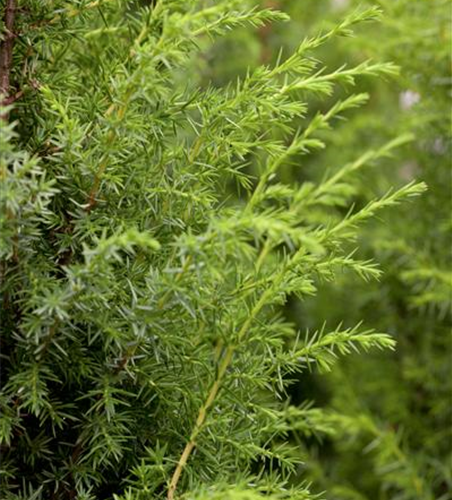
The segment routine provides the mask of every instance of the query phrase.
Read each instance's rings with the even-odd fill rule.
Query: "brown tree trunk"
[[[4,26],[4,38],[0,46],[0,94],[2,97],[1,104],[6,105],[11,102],[10,95],[10,78],[12,66],[13,52],[13,48],[15,35],[13,30],[16,11],[17,7],[16,0],[6,0],[3,16]]]

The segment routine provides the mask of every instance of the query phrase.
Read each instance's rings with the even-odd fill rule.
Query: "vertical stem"
[[[196,440],[206,420],[209,410],[213,405],[224,378],[227,370],[231,363],[237,346],[247,333],[253,321],[265,305],[272,291],[272,287],[269,287],[261,296],[254,306],[248,317],[238,332],[236,342],[236,344],[229,345],[226,350],[222,361],[218,369],[217,376],[212,385],[205,401],[199,411],[197,419],[189,439],[179,460],[170,482],[167,495],[167,500],[174,500],[175,492],[181,475],[196,444]],[[275,281],[283,275],[282,272]]]
[[[260,41],[261,48],[260,61],[262,65],[269,64],[271,57],[271,48],[269,45],[270,40],[269,40],[272,33],[272,28],[271,24],[265,24],[259,28],[258,33]],[[275,9],[279,9],[279,0],[263,0],[262,5],[263,8]]]
[[[12,66],[12,60],[14,40],[15,35],[13,31],[16,9],[16,0],[6,0],[6,3],[4,11],[4,20],[5,32],[4,39],[0,46],[0,93],[2,100],[0,104],[5,105],[8,103],[8,98],[10,90],[10,77]],[[7,115],[2,115],[0,119],[6,119]]]
[[[4,38],[0,45],[0,106],[7,106],[10,102],[10,81],[13,59],[13,48],[15,35],[13,31],[17,7],[16,0],[6,0],[3,13],[4,33]],[[19,261],[18,252],[18,230],[16,225],[15,232],[13,239],[13,250],[12,261],[17,265]],[[5,287],[2,298],[2,305],[4,312],[8,309],[15,310],[11,303],[11,298]],[[8,174],[8,167],[4,158],[0,158],[0,181],[5,181]],[[0,263],[1,272],[0,279],[0,285],[3,285],[3,281],[7,279],[7,262],[5,260]],[[5,126],[8,119],[8,113],[0,113],[0,127]],[[6,212],[6,218],[11,222],[14,218],[13,212],[6,207],[2,207]],[[20,312],[16,310],[16,320],[20,319]]]

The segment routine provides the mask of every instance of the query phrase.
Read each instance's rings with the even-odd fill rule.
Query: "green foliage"
[[[301,41],[292,56],[250,69],[234,82],[220,88],[204,84],[195,71],[214,38],[242,25],[248,29],[287,20],[287,15],[268,9],[257,9],[238,1],[157,1],[147,6],[119,0],[27,2],[17,11],[16,30],[24,35],[15,47],[10,81],[23,95],[4,115],[0,145],[0,228],[2,361],[0,402],[1,494],[6,500],[79,499],[143,500],[152,498],[317,499],[304,482],[299,483],[300,448],[290,443],[289,436],[331,435],[334,425],[350,426],[353,420],[340,414],[291,404],[287,391],[296,374],[316,367],[331,369],[338,356],[372,348],[394,348],[391,337],[359,326],[303,335],[281,315],[281,305],[317,294],[319,283],[336,280],[347,269],[366,279],[380,274],[371,260],[354,257],[358,230],[379,211],[425,191],[425,184],[410,182],[360,204],[353,177],[367,167],[383,161],[410,138],[405,134],[381,142],[318,180],[303,183],[283,178],[302,155],[313,155],[326,146],[326,133],[341,116],[366,102],[364,93],[336,99],[337,87],[355,85],[361,77],[392,75],[397,71],[392,63],[362,62],[329,70],[313,57],[313,51],[338,36],[349,37],[357,24],[380,17],[378,8],[356,11],[322,34]],[[325,110],[318,110],[318,97],[331,101]]]

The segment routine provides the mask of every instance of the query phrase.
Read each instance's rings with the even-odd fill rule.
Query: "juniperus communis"
[[[115,1],[7,1],[3,13],[14,17],[3,32],[1,51],[4,92],[0,149],[1,369],[1,496],[6,499],[204,499],[313,498],[306,485],[289,485],[300,458],[286,436],[293,430],[306,435],[323,432],[333,425],[330,417],[306,406],[291,406],[284,391],[296,372],[319,365],[330,368],[339,353],[394,346],[391,337],[359,326],[301,334],[277,312],[287,298],[313,295],[320,280],[331,280],[345,268],[365,277],[376,275],[375,265],[348,250],[362,224],[379,210],[423,191],[424,185],[411,183],[355,209],[347,177],[389,154],[408,139],[405,135],[364,153],[318,183],[283,183],[278,176],[288,164],[323,146],[322,134],[337,118],[367,101],[364,94],[351,95],[308,119],[312,96],[330,96],[338,84],[352,85],[361,75],[388,75],[397,71],[392,64],[365,62],[325,72],[311,52],[334,36],[349,36],[354,25],[380,16],[376,8],[353,13],[331,30],[301,42],[296,52],[273,65],[258,67],[224,88],[199,87],[194,68],[209,40],[234,28],[287,20],[282,13],[245,7],[242,2],[158,1],[152,3]]]

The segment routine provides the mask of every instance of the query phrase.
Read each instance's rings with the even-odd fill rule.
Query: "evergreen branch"
[[[381,75],[388,76],[394,76],[398,74],[399,69],[392,63],[376,63],[372,64],[370,61],[366,61],[353,68],[347,69],[344,65],[333,72],[328,74],[323,74],[323,69],[308,78],[303,78],[291,83],[286,84],[281,90],[282,93],[289,93],[298,90],[302,90],[314,92],[330,96],[333,91],[333,83],[342,83],[347,85],[354,86],[357,76],[377,76]]]
[[[263,174],[260,176],[259,181],[251,197],[248,202],[246,209],[248,211],[252,209],[254,205],[260,201],[266,184],[270,178],[275,174],[280,167],[290,156],[300,153],[307,153],[314,149],[320,149],[324,147],[324,143],[317,139],[311,139],[310,137],[314,132],[323,130],[329,128],[330,123],[333,118],[338,116],[345,110],[354,108],[361,105],[368,100],[368,95],[364,93],[351,96],[343,101],[339,101],[332,106],[326,113],[318,113],[310,123],[303,133],[299,135],[295,135],[290,145],[285,149],[283,153],[274,158],[271,158],[267,163]]]
[[[193,36],[197,37],[206,34],[220,34],[230,30],[235,27],[250,24],[255,27],[262,26],[266,23],[278,21],[286,21],[290,18],[284,13],[269,9],[262,9],[258,10],[257,7],[248,10],[240,11],[235,11],[230,9],[230,2],[226,1],[216,6],[200,11],[196,17],[207,18],[213,14],[217,16],[214,21],[205,23],[203,26],[193,31]],[[191,16],[187,19],[194,19],[196,16]]]
[[[360,23],[380,20],[382,15],[381,9],[375,6],[364,10],[358,9],[351,13],[338,23],[330,30],[313,37],[305,38],[299,46],[295,53],[290,56],[283,62],[279,64],[272,70],[271,75],[274,76],[292,70],[294,73],[303,74],[315,67],[315,63],[304,56],[308,52],[317,48],[336,36],[351,37],[354,35],[352,27]]]
[[[395,341],[388,335],[384,333],[377,333],[371,330],[364,331],[360,331],[361,323],[352,328],[343,329],[341,324],[333,332],[325,333],[325,324],[321,330],[311,335],[306,335],[305,346],[300,349],[294,350],[293,356],[306,367],[315,364],[325,371],[330,371],[333,364],[336,360],[338,353],[342,355],[350,354],[353,351],[358,352],[359,348],[367,351],[372,348],[385,349],[394,349],[395,345]]]
[[[365,153],[355,161],[346,165],[335,174],[323,182],[316,191],[317,194],[321,194],[328,191],[331,187],[347,175],[360,169],[364,166],[378,159],[389,157],[393,150],[412,141],[414,137],[412,134],[405,134],[390,141],[377,150],[370,150]]]
[[[352,229],[356,228],[358,224],[374,216],[376,212],[384,208],[396,205],[400,203],[402,199],[417,196],[426,191],[427,187],[425,183],[421,182],[417,183],[413,181],[405,186],[395,191],[390,191],[380,198],[373,200],[360,210],[354,213],[350,213],[340,222],[326,231],[325,235],[335,235],[338,237],[345,238],[347,234],[347,229]]]

